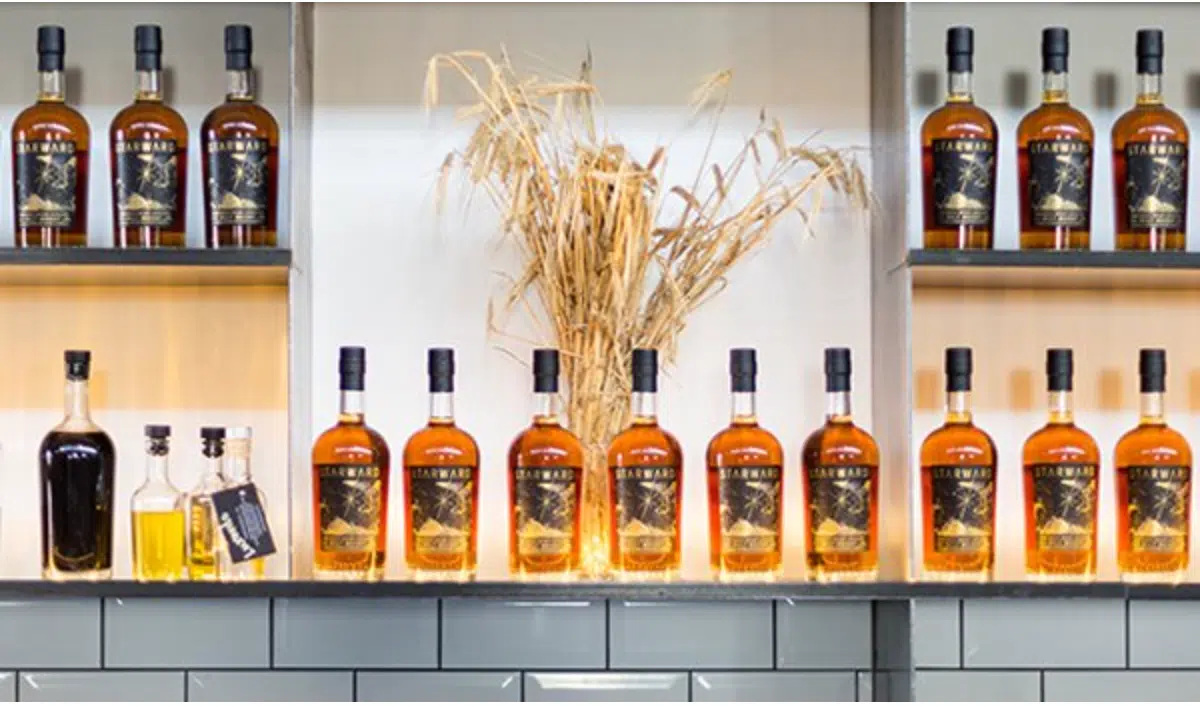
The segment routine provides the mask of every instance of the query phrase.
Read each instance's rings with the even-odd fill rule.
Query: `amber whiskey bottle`
[[[1184,119],[1164,105],[1161,88],[1164,44],[1162,29],[1142,29],[1137,32],[1137,103],[1116,121],[1112,131],[1116,246],[1118,250],[1181,251],[1186,249],[1189,135]]]
[[[163,102],[161,29],[156,25],[140,25],[135,28],[136,88],[134,102],[117,113],[112,122],[110,130],[112,191],[115,247],[127,248],[183,247],[186,243],[186,187],[188,132],[183,118]]]
[[[37,101],[18,115],[12,126],[14,241],[16,247],[82,247],[87,245],[87,208],[90,131],[86,118],[65,103],[64,73],[65,31],[60,26],[40,26],[37,40],[39,85]]]
[[[1185,438],[1165,423],[1164,400],[1166,368],[1165,351],[1161,349],[1140,350],[1140,420],[1136,427],[1122,436],[1115,449],[1117,507],[1117,561],[1123,580],[1133,582],[1178,582],[1183,580],[1189,566],[1192,451]]]
[[[474,438],[455,425],[453,403],[455,365],[453,349],[435,348],[428,351],[428,368],[430,399],[429,423],[410,437],[404,450],[404,486],[407,505],[405,541],[406,561],[413,578],[417,580],[446,581],[466,581],[474,578],[477,565],[479,470],[479,451]]]
[[[1023,118],[1017,128],[1021,232],[1021,249],[1087,250],[1090,245],[1090,227],[1094,132],[1091,124],[1084,114],[1070,105],[1068,93],[1068,70],[1069,36],[1066,28],[1050,27],[1042,32],[1043,95],[1041,104]]]
[[[992,116],[974,103],[972,91],[973,51],[973,30],[969,27],[950,27],[947,37],[948,87],[946,102],[927,117],[921,128],[924,216],[924,243],[926,248],[957,249],[989,249],[993,247],[994,194],[998,134]]]
[[[344,347],[340,349],[339,365],[341,400],[337,424],[320,435],[314,445],[312,455],[314,550],[313,575],[320,580],[379,580],[384,576],[387,544],[387,516],[390,458],[388,445],[380,434],[366,425],[364,408],[365,350],[360,347]]]
[[[877,579],[879,548],[878,519],[878,485],[879,451],[873,437],[853,423],[850,406],[851,352],[846,347],[825,350],[825,373],[828,408],[824,425],[812,433],[805,442],[802,455],[802,487],[808,519],[805,552],[808,579],[816,581],[871,581]]]
[[[581,565],[581,516],[580,507],[584,462],[583,448],[577,437],[562,425],[559,414],[559,351],[551,349],[538,349],[533,354],[534,411],[532,424],[518,435],[510,447],[508,458],[509,480],[509,566],[513,577],[525,579],[567,580],[577,576]]]
[[[920,453],[923,530],[923,580],[986,581],[992,579],[995,557],[995,514],[997,457],[995,444],[988,434],[973,424],[970,401],[972,367],[972,349],[959,347],[946,349],[945,366],[947,400],[945,423],[929,434],[923,442]]]
[[[610,567],[617,580],[669,580],[678,577],[681,561],[681,536],[683,461],[681,447],[675,438],[659,426],[657,418],[658,360],[656,350],[635,349],[632,356],[632,420],[629,427],[615,437],[608,450],[610,507]]]
[[[226,101],[212,110],[203,121],[201,129],[206,243],[209,248],[275,247],[277,243],[276,226],[279,128],[272,115],[255,102],[251,56],[252,50],[252,29],[245,25],[230,25],[225,28],[225,60],[228,83]]]
[[[1073,357],[1071,349],[1050,349],[1047,353],[1047,371],[1049,398],[1049,419],[1047,424],[1030,436],[1023,447],[1023,462],[1027,577],[1032,580],[1049,581],[1078,581],[1095,580],[1097,558],[1097,510],[1099,498],[1099,452],[1094,438],[1074,424],[1071,395],[1073,384]]]
[[[730,370],[732,397],[732,422],[711,440],[706,452],[708,491],[710,565],[714,578],[720,581],[771,581],[777,578],[782,567],[783,507],[782,496],[784,463],[782,446],[773,434],[759,426],[755,402],[757,366],[755,349],[735,349],[730,352]]]

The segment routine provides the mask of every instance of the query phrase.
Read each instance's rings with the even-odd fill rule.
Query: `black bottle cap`
[[[224,30],[226,65],[226,70],[249,70],[251,66],[252,42],[252,32],[250,26],[238,24],[239,25],[227,25]]]
[[[64,353],[66,376],[67,380],[88,380],[90,373],[90,363],[91,355],[90,351],[84,350],[69,350]]]
[[[447,348],[430,348],[428,354],[429,392],[434,393],[448,393],[454,391],[453,377],[455,372],[454,353],[453,349]]]
[[[144,429],[146,437],[153,439],[165,439],[170,437],[171,433],[171,427],[168,425],[146,425]]]
[[[1140,349],[1139,357],[1140,391],[1144,393],[1160,393],[1165,391],[1166,363],[1166,355],[1164,349]]]
[[[555,349],[538,349],[534,351],[533,359],[534,392],[539,393],[557,393],[559,389],[559,352]]]
[[[1042,50],[1043,72],[1066,73],[1068,69],[1069,39],[1069,34],[1067,29],[1063,27],[1048,27],[1043,30],[1042,39]]]
[[[49,25],[38,27],[37,36],[38,72],[60,71],[64,70],[65,38],[65,30],[60,26]]]
[[[135,69],[141,71],[154,71],[161,70],[161,55],[162,49],[161,28],[157,25],[137,25],[135,29]]]
[[[1136,38],[1137,74],[1161,74],[1163,69],[1164,43],[1164,37],[1162,29],[1138,29]]]
[[[364,391],[365,367],[365,347],[340,347],[339,356],[340,389],[344,391]]]
[[[649,349],[635,349],[632,354],[632,392],[656,393],[658,378],[658,359],[657,350]]]
[[[1056,348],[1047,350],[1047,365],[1046,369],[1048,390],[1052,392],[1057,391],[1071,391],[1073,387],[1073,353],[1071,349]]]
[[[965,26],[956,26],[948,29],[946,48],[949,71],[956,73],[971,72],[973,68],[973,28]]]
[[[946,392],[952,392],[971,391],[971,378],[973,370],[972,349],[967,347],[952,347],[945,350],[945,358]]]
[[[203,440],[222,440],[226,437],[225,427],[202,427],[200,431],[200,435]]]
[[[850,380],[852,368],[851,363],[851,352],[849,348],[828,348],[824,351],[825,361],[826,392],[841,392],[850,390]]]
[[[755,349],[745,348],[739,348],[730,350],[730,360],[731,392],[756,392],[756,379],[757,369]]]

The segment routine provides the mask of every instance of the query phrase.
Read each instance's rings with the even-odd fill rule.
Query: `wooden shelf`
[[[291,262],[291,251],[282,249],[256,249],[216,250],[194,249],[129,250],[104,248],[23,249],[0,248],[0,286],[246,286],[255,285],[286,286]]]
[[[1171,290],[1200,288],[1200,253],[1103,252],[1081,251],[1068,252],[1003,250],[975,251],[914,249],[910,251],[905,264],[911,269],[913,288],[1053,289],[1144,290]]]

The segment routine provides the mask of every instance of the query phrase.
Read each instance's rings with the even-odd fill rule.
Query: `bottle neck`
[[[1063,104],[1068,102],[1068,74],[1065,72],[1046,72],[1043,76],[1043,104]]]
[[[162,90],[161,71],[157,70],[140,70],[136,72],[136,81],[135,100],[139,102],[159,102],[163,101]]]
[[[1048,398],[1049,420],[1051,424],[1073,424],[1073,410],[1072,393],[1069,391],[1055,391],[1053,390],[1048,393]]]
[[[88,380],[67,380],[65,390],[65,401],[64,408],[68,420],[90,421],[89,396]]]
[[[240,485],[251,482],[250,447],[248,439],[232,439],[227,442],[226,455],[228,462],[228,477],[231,482]]]
[[[732,424],[740,426],[752,426],[757,425],[756,404],[756,396],[754,392],[739,391],[732,393]]]
[[[435,425],[454,425],[454,414],[453,393],[449,392],[434,392],[430,394],[430,408],[429,423]]]
[[[231,101],[254,101],[254,96],[251,73],[249,70],[229,70],[227,73],[227,99]]]
[[[60,71],[43,71],[39,73],[38,102],[63,102],[65,99],[65,85],[64,72]]]
[[[652,425],[657,424],[657,394],[652,392],[640,392],[636,391],[632,393],[631,402],[631,409],[634,425]]]
[[[364,406],[365,402],[363,390],[341,390],[340,395],[340,408],[338,420],[339,424],[363,424],[365,412]]]
[[[223,464],[224,459],[223,455],[213,456],[205,456],[202,480],[210,480],[223,481],[225,477],[224,473]]]
[[[970,391],[951,391],[947,393],[946,412],[946,424],[969,424],[973,421],[970,406]]]
[[[850,391],[847,390],[827,392],[827,411],[826,418],[828,423],[838,423],[843,424],[851,422],[851,412]]]
[[[151,440],[150,445],[154,450],[147,454],[146,475],[147,482],[161,484],[169,483],[168,474],[168,455],[165,441]]]
[[[1137,105],[1160,105],[1163,103],[1161,82],[1161,74],[1142,73],[1137,75],[1136,86],[1137,84],[1137,94],[1136,101]]]
[[[1145,392],[1140,395],[1140,425],[1147,425],[1160,426],[1165,425],[1164,396],[1163,392]]]
[[[947,101],[952,103],[973,102],[972,72],[963,72],[951,71],[948,75],[948,82]]]
[[[542,426],[556,426],[560,425],[558,405],[558,397],[557,393],[544,392],[535,392],[533,402],[534,409],[533,414],[533,420],[535,425]]]

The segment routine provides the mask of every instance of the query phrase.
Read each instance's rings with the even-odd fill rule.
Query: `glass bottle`
[[[1184,579],[1189,566],[1192,451],[1184,436],[1166,424],[1164,398],[1166,370],[1165,351],[1161,349],[1142,349],[1139,361],[1141,410],[1139,424],[1120,438],[1115,449],[1117,504],[1117,560],[1122,579],[1131,582],[1178,583]]]
[[[64,353],[66,375],[65,418],[44,437],[39,450],[41,498],[42,560],[44,578],[54,580],[72,579],[97,580],[110,579],[112,574],[113,518],[116,457],[115,448],[109,436],[91,420],[88,402],[88,384],[91,354],[84,350],[69,350]]]
[[[1049,396],[1049,419],[1047,424],[1030,436],[1023,448],[1027,579],[1044,581],[1082,581],[1095,579],[1097,554],[1097,509],[1099,501],[1098,477],[1100,460],[1099,451],[1093,437],[1074,424],[1071,394],[1073,383],[1073,357],[1071,349],[1049,349],[1047,353],[1047,372]]]
[[[608,450],[610,509],[610,567],[618,580],[669,580],[678,577],[681,563],[681,536],[683,460],[682,450],[676,438],[660,427],[657,418],[658,361],[657,350],[635,349],[632,355],[632,420],[629,426],[614,438]]]
[[[156,25],[140,25],[135,28],[136,86],[134,102],[117,113],[110,127],[110,149],[115,247],[129,248],[183,247],[186,243],[186,189],[188,129],[182,117],[163,102],[161,49],[161,28]]]
[[[226,475],[228,487],[233,488],[247,485],[253,482],[251,471],[252,439],[252,430],[249,426],[226,428]],[[234,564],[227,546],[222,554],[221,580],[246,581],[262,580],[266,574],[266,557],[261,557]],[[264,512],[267,508],[265,494],[256,486],[257,499]]]
[[[1043,103],[1025,116],[1017,128],[1021,210],[1021,249],[1086,250],[1090,245],[1090,227],[1094,132],[1091,123],[1083,113],[1070,105],[1068,91],[1068,68],[1069,36],[1066,27],[1048,27],[1042,33]]]
[[[945,104],[932,112],[923,123],[921,131],[924,207],[924,244],[925,248],[958,249],[991,249],[993,245],[994,197],[998,135],[995,123],[990,115],[974,103],[972,88],[973,53],[973,30],[969,27],[951,27],[947,34],[948,90]]]
[[[224,549],[212,495],[228,486],[223,470],[225,429],[221,427],[202,427],[201,432],[204,467],[200,480],[186,498],[186,513],[188,524],[186,548],[189,579],[193,581],[214,581],[220,578]]]
[[[358,347],[342,347],[339,354],[341,403],[336,425],[322,433],[315,443],[312,454],[313,471],[314,577],[323,580],[381,580],[385,570],[387,542],[387,517],[390,459],[388,444],[380,434],[366,425],[364,407],[365,349]]]
[[[732,399],[732,419],[730,425],[711,439],[706,452],[708,491],[710,566],[716,581],[774,581],[782,568],[783,508],[783,448],[775,436],[758,425],[755,400],[757,367],[755,349],[734,349],[729,352]]]
[[[971,348],[946,348],[945,366],[947,399],[945,423],[926,437],[920,450],[923,529],[923,580],[986,581],[992,579],[995,557],[995,517],[997,456],[995,444],[988,434],[973,424],[970,404],[972,353]]]
[[[1186,251],[1189,133],[1184,119],[1164,105],[1162,93],[1163,33],[1161,29],[1142,29],[1137,31],[1137,94],[1135,106],[1118,118],[1112,129],[1116,249],[1121,250]]]
[[[39,87],[36,103],[21,112],[13,122],[12,139],[14,216],[14,243],[16,247],[81,247],[87,245],[88,181],[90,130],[86,118],[65,103],[64,57],[65,51],[65,30],[59,26],[40,26],[37,40]]]
[[[802,457],[803,489],[808,518],[805,553],[808,579],[818,581],[874,581],[878,574],[879,538],[878,522],[879,468],[879,451],[873,437],[853,423],[850,406],[851,353],[848,348],[832,348],[825,351],[825,370],[828,407],[825,424],[810,435],[804,444]]]
[[[177,581],[184,577],[185,563],[186,526],[183,495],[170,481],[168,471],[169,444],[171,429],[166,425],[147,425],[145,429],[147,458],[145,482],[134,492],[131,502],[132,527],[133,571],[134,579],[140,581]]]
[[[475,439],[455,425],[453,405],[454,355],[452,349],[434,348],[428,352],[430,415],[428,424],[410,437],[404,449],[404,487],[406,502],[405,548],[407,566],[416,580],[464,581],[474,579],[477,564],[479,454]]]
[[[244,25],[225,26],[225,59],[228,82],[226,101],[212,110],[201,125],[206,245],[211,248],[248,247],[275,247],[277,243],[276,229],[277,177],[279,130],[275,118],[255,101],[251,58],[252,48],[251,27]]]

